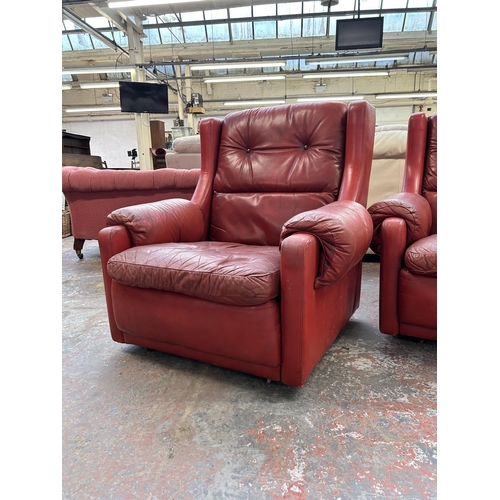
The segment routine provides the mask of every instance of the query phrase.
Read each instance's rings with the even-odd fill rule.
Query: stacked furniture
[[[309,375],[359,305],[362,261],[372,237],[372,222],[366,208],[375,129],[375,108],[365,101],[347,103],[333,102],[293,104],[231,113],[221,120],[210,118],[202,121],[200,127],[202,159],[200,180],[191,200],[167,200],[114,210],[107,218],[107,227],[99,231],[99,243],[111,335],[114,340],[187,357],[299,387],[304,385]]]

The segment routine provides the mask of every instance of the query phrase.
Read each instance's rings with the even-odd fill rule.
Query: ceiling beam
[[[109,47],[126,55],[129,56],[129,53],[119,45],[112,40],[102,34],[83,20],[77,16],[69,9],[63,6],[62,8],[63,14],[66,17],[74,23],[81,27],[85,32],[92,36],[93,36]]]

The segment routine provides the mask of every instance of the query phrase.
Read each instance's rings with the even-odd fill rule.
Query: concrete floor
[[[387,336],[378,332],[378,262],[365,262],[361,306],[311,375],[304,389],[296,389],[248,375],[162,353],[113,342],[109,334],[98,247],[95,241],[86,241],[80,261],[72,249],[73,238],[62,239],[63,378],[62,383],[62,498],[66,500],[95,499],[105,500],[258,499],[437,499],[437,343]]]

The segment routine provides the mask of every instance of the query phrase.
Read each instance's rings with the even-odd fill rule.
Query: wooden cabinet
[[[150,122],[151,144],[152,148],[166,148],[165,123],[159,120],[151,120]],[[157,156],[153,155],[153,169],[165,168],[166,164],[165,157]]]
[[[73,134],[62,130],[62,152],[72,154],[80,154],[89,155],[91,154],[90,147],[90,137],[77,134]]]
[[[152,148],[166,148],[165,128],[165,124],[163,121],[155,120],[150,121],[151,138]]]

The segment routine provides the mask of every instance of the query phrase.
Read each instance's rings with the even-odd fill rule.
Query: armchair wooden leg
[[[85,240],[85,239],[74,238],[74,243],[73,247],[78,257],[81,259],[83,258],[83,255],[81,251],[83,247]]]

